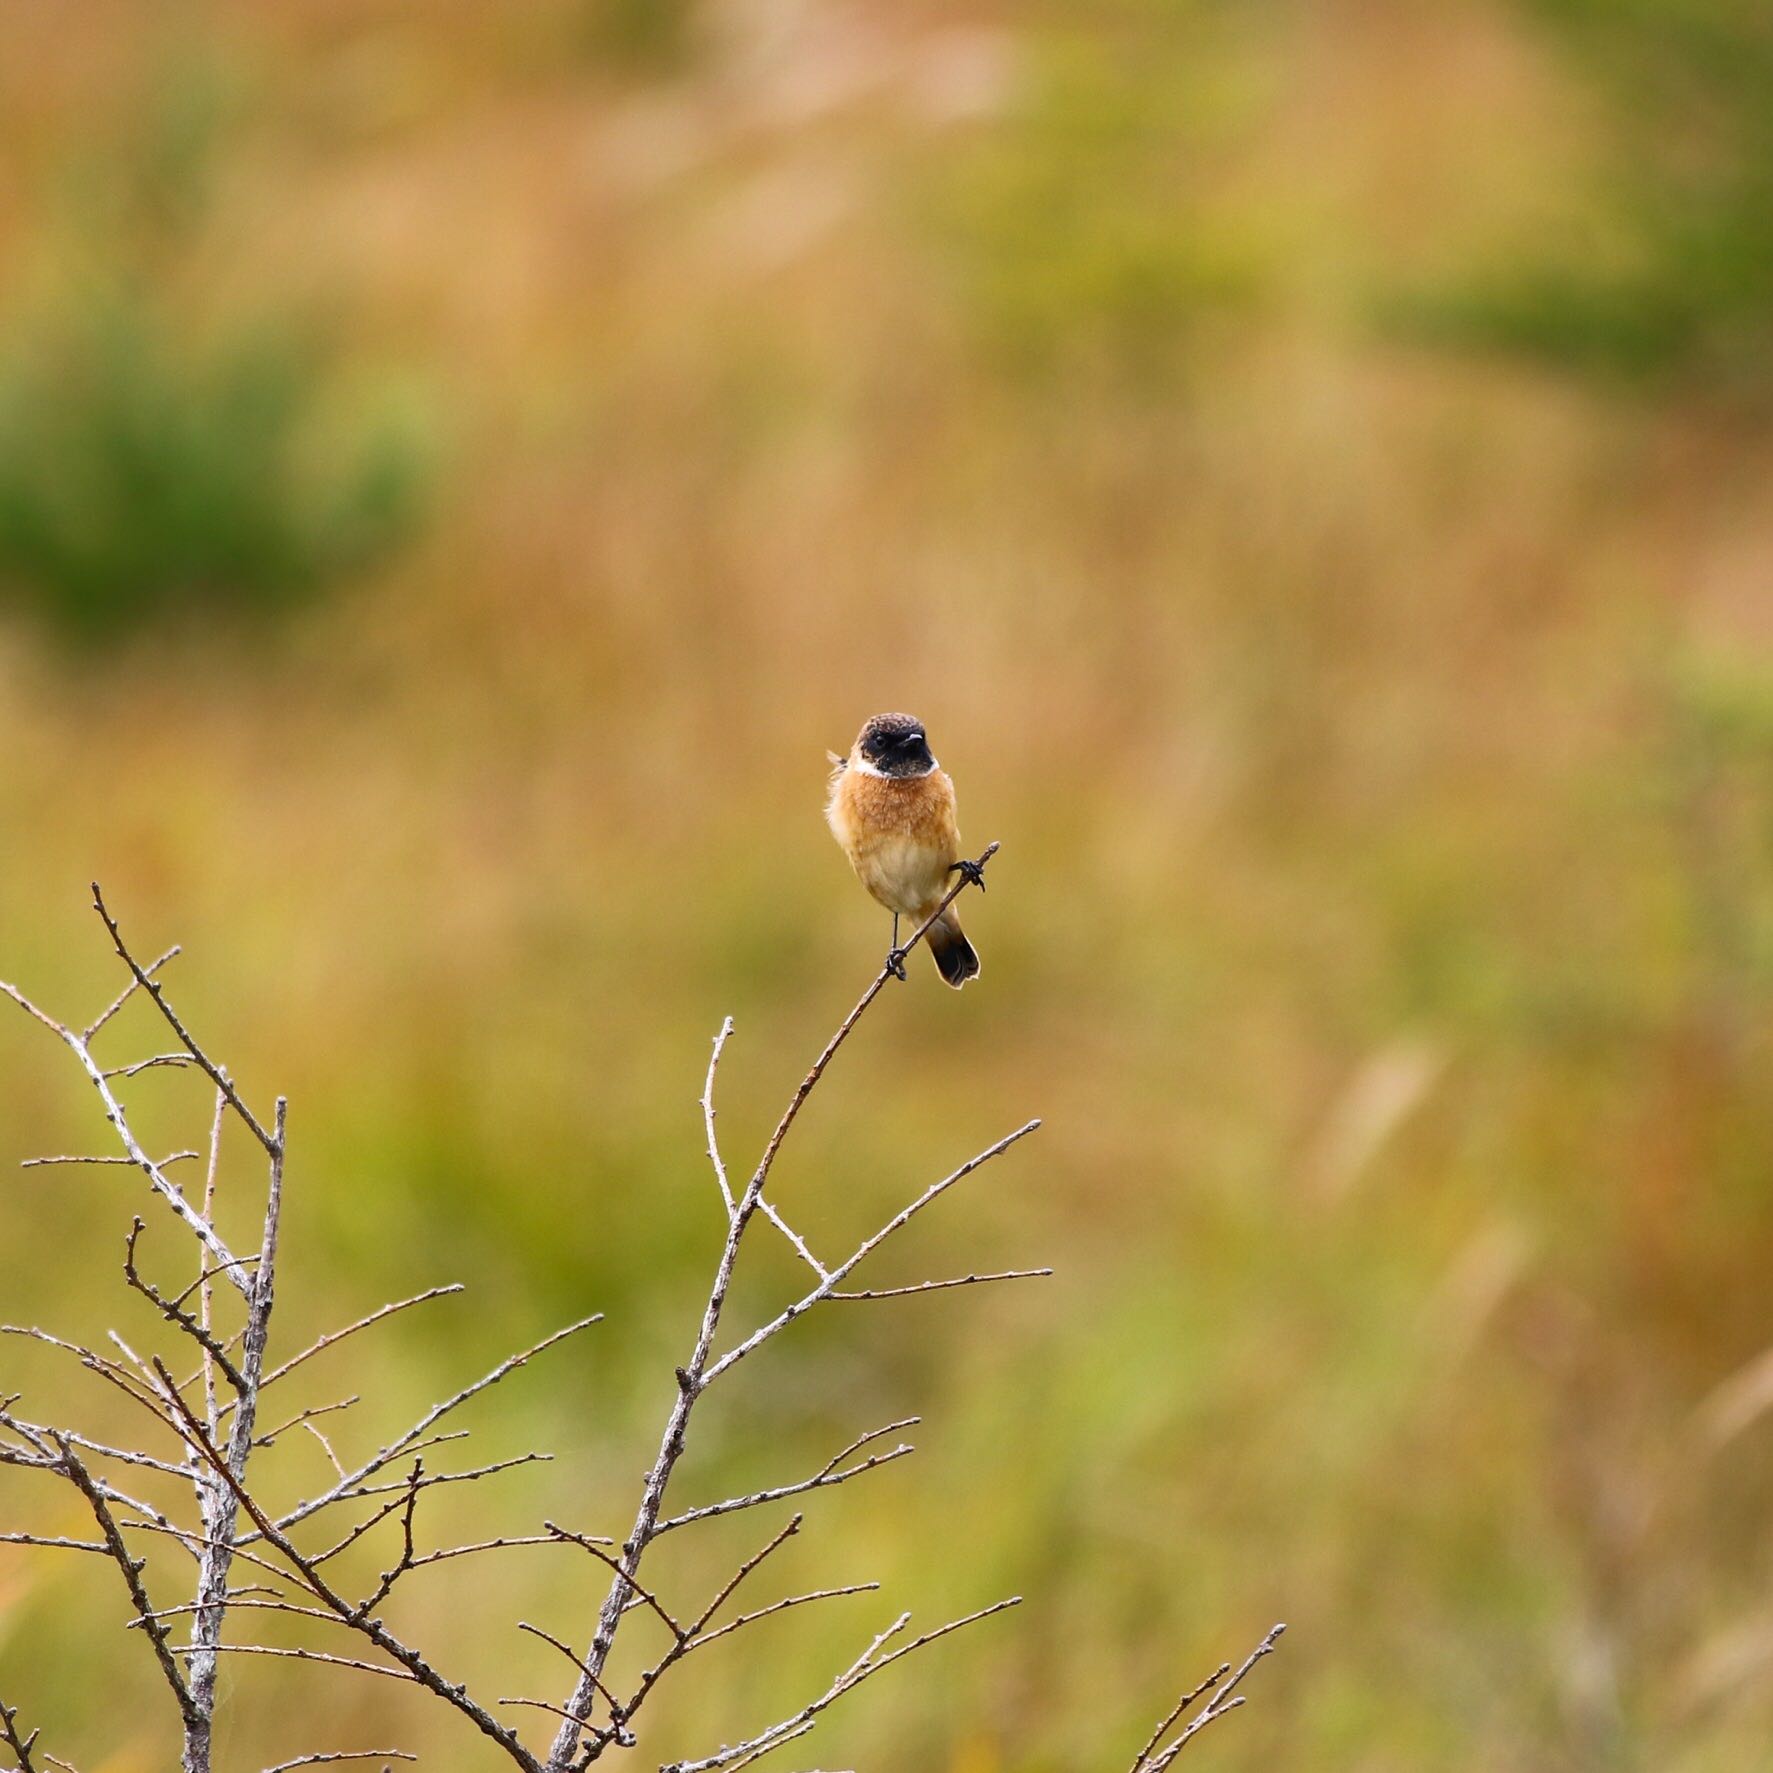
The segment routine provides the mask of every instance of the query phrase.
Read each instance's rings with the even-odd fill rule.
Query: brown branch
[[[257,1526],[260,1534],[273,1545],[310,1591],[343,1622],[360,1633],[401,1666],[395,1670],[372,1664],[354,1664],[375,1672],[413,1680],[463,1714],[528,1773],[540,1773],[540,1766],[514,1734],[469,1696],[464,1684],[447,1681],[420,1653],[400,1640],[377,1617],[364,1615],[335,1590],[254,1499],[227,1462],[208,1440],[202,1427],[181,1397],[177,1401],[187,1427],[201,1452]],[[214,1649],[240,1652],[242,1646],[216,1645]]]
[[[1261,1660],[1273,1652],[1287,1626],[1278,1622],[1223,1685],[1219,1684],[1231,1667],[1226,1663],[1190,1692],[1184,1694],[1135,1759],[1129,1773],[1165,1773],[1189,1741],[1212,1722],[1247,1702],[1234,1692]],[[1201,1712],[1163,1749],[1156,1747],[1195,1701],[1208,1692],[1213,1695]]]
[[[624,1730],[628,1711],[603,1682],[564,1641],[534,1624],[519,1620],[518,1629],[547,1643],[563,1655],[585,1676],[591,1680],[609,1708],[613,1734],[628,1734],[628,1746],[634,1738]],[[541,1705],[539,1701],[516,1699],[504,1699],[499,1703]],[[548,1707],[563,1716],[571,1715],[559,1708]]]
[[[312,1344],[274,1369],[262,1382],[267,1386],[278,1381],[310,1359],[357,1333],[402,1310],[442,1297],[461,1293],[466,1290],[462,1283],[451,1283],[428,1289],[418,1294],[383,1306],[340,1330],[323,1335]]]
[[[80,1032],[82,1043],[89,1043],[125,1006],[139,987],[140,978],[133,975],[129,982],[97,1019]],[[153,975],[183,951],[176,943],[144,970],[147,975]]]
[[[279,1438],[297,1427],[309,1426],[320,1417],[341,1412],[354,1406],[361,1401],[361,1393],[352,1395],[326,1404],[309,1407],[299,1412],[274,1428],[259,1435],[255,1444],[262,1449],[273,1446]],[[322,1436],[322,1445],[326,1444]]]
[[[1033,1269],[1015,1270],[981,1274],[973,1273],[959,1277],[929,1281],[890,1288],[860,1291],[832,1291],[825,1296],[832,1301],[871,1301],[946,1290],[965,1286],[1023,1279],[1052,1277],[1054,1271],[1050,1266]]]
[[[817,1717],[836,1701],[895,1662],[963,1628],[1020,1604],[1020,1597],[1011,1597],[948,1623],[883,1656],[880,1651],[909,1624],[910,1615],[906,1612],[876,1638],[865,1652],[831,1683],[826,1692],[796,1713],[753,1738],[719,1750],[699,1760],[673,1762],[661,1769],[661,1773],[713,1773],[717,1769],[744,1766],[809,1731]]]
[[[105,1078],[131,1078],[149,1070],[164,1067],[185,1068],[194,1067],[194,1061],[186,1053],[164,1053],[126,1065],[108,1068],[104,1072]]]
[[[863,1243],[815,1288],[735,1346],[701,1374],[701,1384],[708,1385],[817,1304],[829,1298],[842,1280],[879,1246],[949,1189],[1040,1127],[1040,1119],[1034,1119],[994,1143],[924,1191]]]
[[[524,1546],[545,1546],[559,1548],[564,1542],[556,1534],[501,1537],[445,1548],[422,1554],[413,1560],[415,1569],[460,1557]]]
[[[544,1521],[545,1528],[562,1540],[579,1546],[611,1570],[621,1573],[622,1563],[604,1550],[595,1539],[560,1527],[552,1521]],[[660,1618],[675,1639],[680,1642],[689,1634],[654,1595],[631,1575],[626,1578],[626,1586]]]
[[[903,1443],[882,1454],[872,1455],[855,1466],[839,1469],[843,1461],[867,1445],[899,1430],[918,1425],[921,1419],[915,1416],[890,1423],[859,1437],[810,1478],[796,1483],[774,1487],[682,1512],[656,1524],[655,1537],[700,1520],[712,1518],[827,1487],[832,1487],[915,1452],[913,1445]]]
[[[187,1683],[168,1649],[166,1630],[154,1615],[153,1605],[140,1579],[145,1561],[132,1557],[102,1493],[65,1437],[56,1435],[66,1474],[87,1499],[112,1560],[116,1563],[163,1674],[174,1695],[187,1728],[200,1720]]]
[[[414,1426],[383,1448],[357,1470],[325,1492],[283,1515],[277,1524],[285,1529],[342,1499],[393,1460],[414,1449],[432,1425],[470,1399],[499,1382],[537,1356],[567,1338],[602,1321],[603,1313],[596,1313],[556,1331],[517,1354],[507,1358],[488,1373],[429,1410]]]
[[[714,1616],[745,1580],[786,1541],[798,1533],[804,1517],[796,1513],[760,1550],[743,1561],[735,1573],[716,1593],[693,1622],[675,1633],[675,1640],[658,1662],[645,1672],[630,1700],[615,1710],[614,1722],[623,1723],[632,1718],[665,1673],[688,1653]]]
[[[414,1534],[415,1511],[423,1474],[423,1459],[415,1459],[407,1484],[402,1516],[403,1544],[400,1556],[390,1569],[382,1573],[375,1591],[359,1605],[358,1614],[367,1615],[384,1600],[399,1579],[412,1568],[415,1555]]]
[[[227,1098],[230,1105],[270,1156],[278,1156],[278,1135],[263,1126],[247,1105],[223,1069],[214,1063],[196,1043],[170,1004],[158,982],[135,959],[124,942],[118,925],[105,904],[97,881],[91,883],[93,907],[105,925],[117,953],[132,973],[135,984],[147,992],[181,1044]]]
[[[17,1710],[0,1702],[0,1739],[11,1751],[15,1758],[17,1773],[37,1773],[32,1752],[41,1734],[40,1729],[32,1729],[28,1735],[21,1735],[17,1723]]]
[[[140,1274],[136,1261],[136,1248],[141,1233],[145,1227],[143,1219],[136,1215],[126,1242],[125,1277],[129,1286],[151,1302],[166,1320],[182,1330],[202,1347],[206,1358],[218,1366],[238,1394],[245,1394],[249,1383],[230,1358],[225,1348],[202,1323],[166,1297]]]
[[[414,1754],[398,1750],[378,1749],[379,1750],[331,1751],[309,1754],[284,1761],[264,1770],[264,1773],[290,1773],[294,1769],[307,1766],[358,1760],[398,1760],[412,1762],[419,1758]]]

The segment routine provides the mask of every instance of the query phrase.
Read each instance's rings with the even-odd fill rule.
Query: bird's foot
[[[885,964],[885,970],[900,981],[905,981],[908,977],[905,966],[906,950],[896,947],[888,951]]]
[[[985,889],[984,870],[982,864],[977,861],[963,859],[950,864],[948,872],[961,874],[967,883],[978,888],[982,893]]]

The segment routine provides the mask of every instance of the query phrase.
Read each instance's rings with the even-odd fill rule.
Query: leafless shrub
[[[457,1463],[466,1432],[443,1423],[463,1405],[536,1357],[600,1321],[596,1315],[565,1326],[438,1402],[360,1462],[341,1460],[321,1422],[359,1402],[355,1395],[299,1410],[267,1429],[260,1424],[267,1393],[308,1362],[401,1313],[462,1289],[441,1285],[382,1306],[274,1364],[269,1361],[288,1135],[287,1102],[261,1116],[174,1010],[160,979],[176,948],[146,966],[135,958],[95,884],[94,905],[130,978],[97,1019],[79,1028],[58,1021],[5,982],[0,990],[67,1046],[95,1090],[121,1152],[33,1159],[31,1164],[131,1166],[191,1238],[194,1273],[172,1285],[143,1272],[138,1217],[126,1238],[122,1278],[159,1318],[167,1348],[184,1348],[182,1377],[166,1353],[140,1353],[114,1331],[109,1353],[28,1325],[0,1328],[66,1354],[139,1412],[145,1445],[113,1445],[23,1411],[19,1394],[0,1394],[0,1462],[69,1483],[94,1521],[90,1538],[8,1531],[0,1541],[90,1554],[113,1564],[180,1724],[184,1773],[210,1773],[221,1655],[291,1658],[414,1684],[451,1709],[527,1773],[573,1773],[637,1742],[636,1720],[665,1677],[699,1650],[787,1610],[877,1588],[875,1583],[813,1589],[733,1612],[736,1594],[803,1523],[797,1512],[697,1606],[669,1605],[640,1578],[648,1550],[664,1536],[696,1523],[837,1487],[908,1455],[907,1418],[862,1433],[816,1472],[750,1493],[667,1513],[667,1494],[703,1396],[790,1324],[820,1306],[1047,1276],[1050,1268],[977,1273],[873,1290],[845,1285],[865,1261],[935,1200],[1037,1129],[1030,1120],[928,1187],[837,1262],[825,1263],[764,1195],[773,1167],[805,1101],[893,972],[884,965],[796,1088],[749,1179],[735,1187],[716,1138],[715,1081],[732,1020],[715,1036],[701,1107],[726,1232],[706,1303],[629,1531],[619,1543],[546,1520],[539,1531],[432,1547],[420,1528],[423,1500],[436,1486],[481,1480],[547,1456],[534,1450],[479,1465]],[[548,1546],[589,1558],[609,1578],[584,1651],[529,1621],[515,1622],[571,1665],[571,1687],[562,1701],[518,1695],[484,1699],[390,1627],[381,1610],[398,1585],[447,1559],[490,1556],[518,1546]],[[913,1637],[903,1612],[797,1712],[699,1758],[671,1763],[662,1773],[733,1773],[811,1731],[826,1710],[875,1675],[950,1634],[1019,1605],[1014,1595]],[[195,1069],[214,1089],[206,1149],[151,1156],[132,1127],[121,1086],[159,1068]],[[807,1272],[804,1292],[778,1313],[715,1350],[743,1242],[760,1221],[783,1236]],[[1277,1626],[1231,1678],[1228,1664],[1178,1703],[1133,1762],[1131,1773],[1163,1773],[1198,1730],[1244,1701],[1233,1691],[1279,1637]],[[251,1136],[263,1164],[263,1210],[257,1250],[236,1252],[217,1229],[223,1133],[230,1116]],[[256,1457],[299,1429],[325,1450],[334,1478],[298,1502],[273,1502]],[[150,1000],[176,1044],[130,1064],[104,1065],[94,1041],[138,991]],[[666,1628],[668,1647],[632,1684],[614,1681],[610,1657],[629,1615],[645,1610]],[[297,1618],[322,1636],[318,1646],[226,1641],[228,1621],[261,1612]],[[172,1602],[147,1587],[147,1540],[169,1540],[192,1560],[190,1598]],[[63,1766],[0,1703],[0,1739],[21,1773]],[[334,1559],[374,1534],[388,1562],[366,1594],[333,1572]],[[413,1759],[395,1748],[303,1752],[266,1773],[341,1761]],[[186,1504],[170,1513],[132,1491],[133,1473],[175,1483]],[[553,1719],[552,1745],[531,1748],[508,1718],[531,1711]],[[187,1192],[169,1171],[201,1161],[201,1193]],[[922,941],[940,907],[905,946]],[[942,907],[970,884],[963,874]]]

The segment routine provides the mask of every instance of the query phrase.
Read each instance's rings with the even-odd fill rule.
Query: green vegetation
[[[1526,9],[1552,36],[1579,77],[1598,93],[1612,126],[1605,154],[1606,177],[1597,210],[1563,247],[1487,270],[1462,291],[1448,293],[1414,310],[1423,328],[1448,339],[1512,347],[1547,361],[1637,384],[1683,382],[1764,402],[1773,391],[1773,11],[1753,0],[1526,0]]]
[[[1134,385],[1155,375],[1162,381],[1194,359],[1216,323],[1247,310],[1260,295],[1271,246],[1256,219],[1219,192],[1229,148],[1254,121],[1262,91],[1249,22],[1219,5],[1142,0],[1134,4],[1051,11],[1022,44],[1007,110],[957,150],[945,144],[935,172],[931,206],[947,261],[982,347],[992,358],[1021,375],[1093,369]]]
[[[0,591],[78,642],[116,641],[152,625],[246,623],[290,609],[379,557],[410,534],[420,509],[429,456],[413,411],[351,374],[318,328],[279,302],[241,322],[208,310],[198,254],[228,106],[202,65],[158,86],[140,125],[94,153],[68,177],[62,213],[34,295],[15,294],[0,363]]]

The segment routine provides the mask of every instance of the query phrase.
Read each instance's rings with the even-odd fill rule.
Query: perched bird
[[[826,809],[827,822],[861,881],[876,900],[894,914],[894,935],[887,963],[901,980],[905,975],[898,939],[901,916],[920,926],[937,908],[957,872],[984,888],[978,865],[960,858],[953,783],[931,754],[922,722],[902,712],[875,715],[864,724],[847,758],[829,754],[834,765]],[[945,982],[957,989],[980,972],[980,960],[963,930],[953,905],[948,906],[928,932],[928,947]]]

